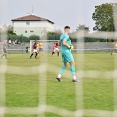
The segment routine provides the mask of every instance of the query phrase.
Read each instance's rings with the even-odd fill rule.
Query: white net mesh
[[[21,67],[16,66],[12,66],[7,64],[7,60],[0,60],[0,117],[5,117],[5,114],[9,114],[32,115],[38,115],[38,117],[45,117],[45,112],[48,112],[53,113],[57,115],[59,115],[63,117],[82,117],[85,115],[91,117],[96,117],[94,116],[103,117],[116,117],[117,115],[117,68],[117,58],[115,55],[114,60],[114,71],[100,71],[84,70],[84,53],[80,54],[77,54],[77,57],[76,62],[81,64],[75,67],[77,67],[77,75],[81,81],[80,83],[76,84],[75,83],[76,108],[78,108],[74,111],[67,110],[66,108],[62,108],[52,105],[48,105],[47,102],[47,87],[48,77],[47,72],[52,72],[53,74],[58,74],[60,67],[58,67],[53,64],[53,65],[48,62],[48,57],[45,53],[45,58],[47,59],[41,59],[40,65],[35,67],[27,67],[19,66]],[[30,75],[39,74],[38,77],[39,84],[38,89],[39,94],[38,97],[38,106],[36,107],[7,107],[6,104],[6,79],[5,75],[6,73],[20,75]],[[96,78],[103,77],[107,79],[113,79],[114,100],[114,110],[112,111],[105,110],[91,109],[85,109],[84,107],[83,80],[84,77],[91,78]],[[77,36],[78,41],[77,42],[77,46],[81,48],[80,49],[84,50],[84,44],[85,44],[83,40],[84,36],[90,37],[103,38],[104,38],[107,33],[108,35],[109,36],[107,37],[116,39],[117,35],[117,32],[99,32],[99,34],[89,35],[91,34],[84,35],[84,33],[83,32],[79,32]],[[3,10],[3,14],[5,14],[6,13],[8,15],[6,12],[7,7],[6,5],[7,1],[6,0],[2,0],[2,5],[4,6]],[[63,73],[63,77],[68,78],[69,78],[70,74],[68,70],[64,75]],[[48,46],[46,45],[44,48],[48,50]],[[33,40],[32,42],[31,40],[31,46],[29,47],[32,47]],[[117,19],[115,17],[115,25],[116,23]],[[114,12],[116,13],[116,11],[114,8]],[[6,17],[4,17],[2,18],[6,19]],[[43,80],[45,82],[40,82]]]

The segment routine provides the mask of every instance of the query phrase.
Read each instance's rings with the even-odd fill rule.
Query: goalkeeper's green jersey
[[[71,39],[70,41],[69,35],[65,34],[62,34],[60,37],[61,52],[63,54],[67,54],[71,53],[70,49],[62,44],[63,40],[66,40],[66,42],[69,46],[71,43]]]

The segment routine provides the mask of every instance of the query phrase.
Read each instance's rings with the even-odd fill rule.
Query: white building
[[[29,14],[26,16],[22,17],[11,20],[13,25],[14,30],[14,34],[15,33],[18,35],[23,35],[29,37],[27,36],[33,35],[34,35],[34,34],[39,36],[42,37],[45,33],[49,31],[53,31],[53,28],[54,22],[51,21],[47,19],[43,18],[30,14]]]

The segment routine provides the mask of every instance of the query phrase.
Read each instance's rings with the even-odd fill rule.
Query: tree
[[[95,27],[93,27],[93,30],[98,31],[111,31],[111,32],[115,31],[114,22],[114,18],[113,17],[114,13],[113,12],[113,8],[114,4],[110,3],[111,4],[105,3],[107,4],[98,5],[100,6],[95,6],[95,11],[92,15],[92,18],[95,22]]]
[[[36,35],[31,35],[30,37],[29,35],[29,40],[40,40],[40,36]]]
[[[7,31],[7,34],[17,35],[13,32],[13,26],[9,25],[8,26],[5,24],[1,26],[4,27],[0,29],[1,32],[6,33]]]
[[[47,39],[50,40],[59,40],[60,36],[62,33],[62,31],[60,30],[56,30],[53,32],[48,32],[47,35]]]
[[[89,27],[88,27],[84,25],[79,25],[76,30],[77,31],[83,30],[87,32],[86,33],[90,32]]]
[[[78,31],[84,31],[85,35],[86,34],[90,32],[89,27],[88,27],[84,25],[79,25],[76,29],[75,33],[74,31],[69,34],[70,38],[72,42],[77,42],[77,37],[76,36]]]

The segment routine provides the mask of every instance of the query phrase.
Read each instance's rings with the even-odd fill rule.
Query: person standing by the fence
[[[111,52],[111,55],[116,55],[117,53],[117,44],[116,42],[114,52]]]
[[[3,50],[4,54],[1,56],[1,60],[2,59],[4,55],[7,60],[7,52],[8,54],[7,49],[5,45],[3,45]]]

